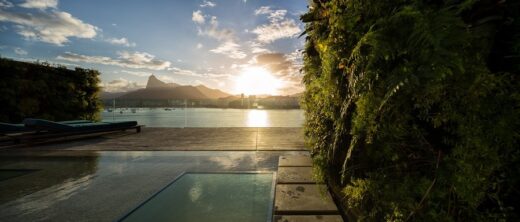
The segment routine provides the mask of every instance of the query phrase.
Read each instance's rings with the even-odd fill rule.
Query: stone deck
[[[184,172],[231,171],[278,171],[273,222],[302,222],[313,221],[334,222],[343,221],[330,195],[324,186],[315,182],[312,176],[312,162],[304,146],[302,128],[143,128],[140,134],[133,131],[107,134],[90,138],[71,138],[65,141],[28,146],[20,146],[0,148],[0,168],[13,169],[40,169],[33,173],[7,180],[1,188],[12,195],[4,195],[0,202],[0,218],[6,218],[10,221],[30,221],[42,218],[69,221],[87,218],[97,221],[111,221],[169,183],[174,178]],[[39,209],[22,210],[27,204],[38,203],[42,201],[50,201],[46,209]],[[70,197],[59,199],[64,188]]]
[[[312,175],[312,160],[306,155],[300,155],[298,156],[280,156],[279,159],[275,200],[275,212],[274,221],[279,222],[303,222],[312,221],[335,222],[343,221],[333,200],[325,185],[316,183]]]
[[[290,150],[295,151],[304,149],[302,128],[190,128],[150,128],[144,127],[140,134],[133,131],[106,134],[91,138],[73,139],[67,142],[53,143],[43,145],[14,147],[18,150],[22,149],[45,150],[78,150],[101,151],[133,151],[137,150],[144,151],[285,151]]]

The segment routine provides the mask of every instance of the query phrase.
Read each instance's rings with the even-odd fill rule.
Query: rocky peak
[[[146,88],[162,88],[171,87],[168,84],[160,80],[156,77],[153,75],[151,75],[148,79],[147,83]]]

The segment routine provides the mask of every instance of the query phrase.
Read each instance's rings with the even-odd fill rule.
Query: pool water
[[[271,221],[274,192],[274,173],[186,173],[176,180],[154,195],[149,199],[126,215],[120,221],[154,221],[158,222],[165,221],[185,222],[183,221],[198,222],[204,222],[209,221],[216,222],[223,221],[221,222],[247,221],[251,222],[260,221]]]

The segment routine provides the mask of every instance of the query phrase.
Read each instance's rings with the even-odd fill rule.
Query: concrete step
[[[278,166],[281,167],[311,167],[312,165],[312,160],[310,157],[306,156],[280,156]]]
[[[325,189],[324,185],[298,184],[276,184],[275,209],[275,215],[325,215],[338,214],[338,210],[329,193]],[[321,192],[320,188],[324,191],[325,192]]]
[[[279,167],[278,170],[277,179],[277,183],[280,184],[314,184],[316,183],[313,176],[312,167]]]
[[[274,222],[343,222],[342,216],[338,215],[278,215],[274,217]]]

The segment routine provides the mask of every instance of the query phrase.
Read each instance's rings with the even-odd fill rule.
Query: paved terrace
[[[278,171],[278,182],[275,200],[275,221],[295,222],[314,221],[342,221],[329,195],[322,196],[311,177],[309,152],[304,149],[303,128],[144,128],[139,134],[132,131],[110,134],[89,138],[71,138],[67,141],[29,146],[22,146],[0,149],[0,170],[27,170],[22,175],[0,180],[0,217],[10,221],[33,221],[40,220],[63,221],[111,221],[118,218],[162,188],[184,172],[255,171]]]
[[[74,140],[70,137],[71,141],[26,147],[17,147],[16,150],[78,150],[101,151],[212,151],[265,151],[304,150],[304,145],[303,132],[302,128],[190,128],[150,128],[144,127],[140,134],[130,130],[126,132],[107,134],[87,139]]]

